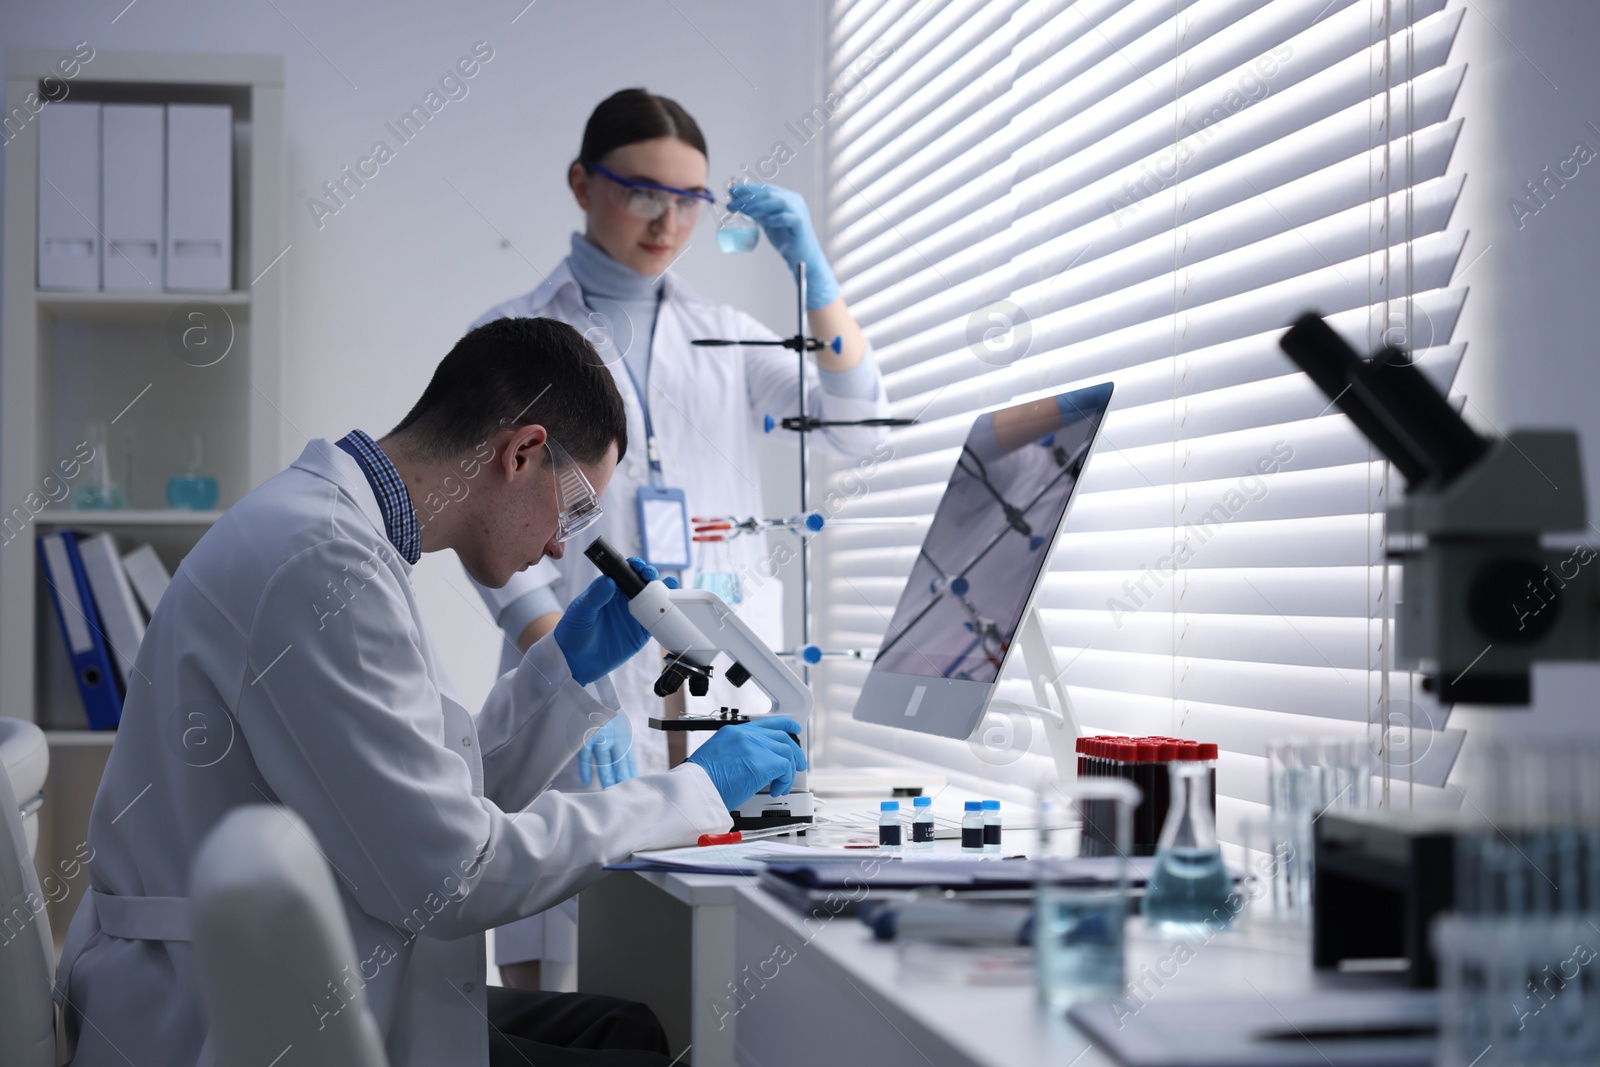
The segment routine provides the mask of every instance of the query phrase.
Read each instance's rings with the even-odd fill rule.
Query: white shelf
[[[125,509],[107,510],[85,509],[81,510],[48,510],[40,513],[35,521],[38,526],[60,527],[207,527],[215,523],[223,511],[198,511],[179,509]]]
[[[94,731],[90,730],[75,730],[47,729],[43,731],[49,745],[67,747],[109,747],[114,741],[117,735],[117,730]]]
[[[212,292],[130,292],[34,290],[36,305],[58,319],[131,322],[163,322],[175,311],[184,305],[207,304],[219,306],[235,317],[247,318],[250,305],[250,294],[246,291]]]

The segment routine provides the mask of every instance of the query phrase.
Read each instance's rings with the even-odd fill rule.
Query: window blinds
[[[1348,734],[1370,743],[1409,802],[1437,802],[1463,736],[1390,656],[1397,570],[1385,564],[1383,514],[1388,492],[1401,489],[1356,430],[1277,349],[1277,336],[1303,310],[1318,309],[1361,352],[1395,340],[1447,391],[1465,350],[1451,337],[1467,291],[1451,285],[1465,233],[1449,224],[1464,178],[1449,165],[1461,122],[1450,113],[1465,70],[1449,61],[1462,10],[1438,0],[838,0],[830,24],[831,76],[884,45],[874,93],[830,126],[824,179],[832,263],[884,370],[894,415],[920,421],[891,435],[892,454],[864,481],[853,467],[825,475],[840,518],[902,521],[834,526],[817,539],[817,633],[824,646],[876,648],[965,435],[976,413],[1019,399],[1112,379],[1118,392],[1047,574],[1041,611],[1081,728],[1093,732],[1178,734],[1221,744],[1219,821],[1225,832],[1265,799],[1264,743],[1274,736]],[[965,744],[854,721],[850,715],[870,660],[828,660],[819,675],[820,747],[841,764],[928,763],[993,791],[1032,786],[1049,753],[1036,725],[997,713]],[[1031,703],[1025,682],[1005,681],[1002,695]]]

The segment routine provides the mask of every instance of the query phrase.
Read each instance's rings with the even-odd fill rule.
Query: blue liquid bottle
[[[1171,764],[1171,807],[1160,837],[1155,862],[1142,905],[1143,915],[1152,922],[1190,924],[1214,920],[1227,924],[1235,913],[1229,906],[1232,886],[1223,862],[1210,805],[1208,767],[1197,761],[1178,761]]]

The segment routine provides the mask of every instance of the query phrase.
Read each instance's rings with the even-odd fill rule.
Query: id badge
[[[684,570],[690,565],[690,542],[686,498],[682,489],[672,488],[642,487],[638,489],[637,505],[643,558],[658,569]]]

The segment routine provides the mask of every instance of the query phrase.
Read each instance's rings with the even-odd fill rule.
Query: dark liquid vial
[[[899,846],[901,842],[901,827],[892,825],[879,825],[879,846]]]
[[[983,827],[982,838],[983,845],[1001,845],[1001,835],[1002,827],[997,824],[988,824]]]
[[[981,850],[984,842],[984,831],[982,827],[963,827],[961,837],[962,848],[966,849]]]
[[[934,824],[930,822],[912,823],[912,843],[930,843],[934,841]]]

